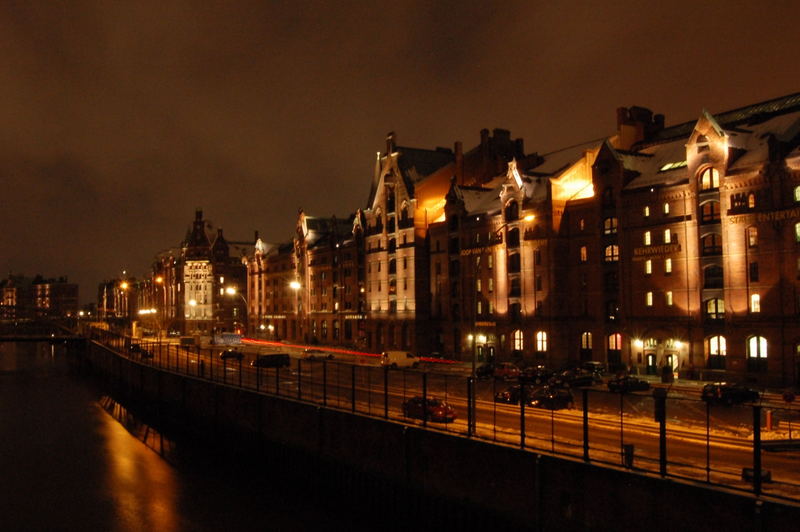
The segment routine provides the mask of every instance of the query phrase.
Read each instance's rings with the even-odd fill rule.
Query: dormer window
[[[710,150],[709,145],[707,137],[704,135],[699,135],[697,139],[697,153],[701,153]]]

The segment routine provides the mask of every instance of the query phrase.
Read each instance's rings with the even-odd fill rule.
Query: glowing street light
[[[301,286],[300,282],[294,280],[289,283],[289,287],[294,290],[296,291],[300,289],[302,287]]]

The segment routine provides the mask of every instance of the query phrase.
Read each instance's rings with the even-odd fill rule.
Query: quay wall
[[[401,525],[405,519],[416,524],[423,514],[430,528],[466,529],[503,524],[523,530],[558,531],[680,530],[684,531],[795,530],[800,520],[800,507],[698,483],[683,482],[504,446],[297,401],[290,398],[261,394],[157,369],[128,359],[92,341],[80,355],[81,366],[104,381],[123,402],[135,405],[157,423],[171,428],[185,437],[211,441],[216,448],[245,449],[252,459],[276,474],[308,476],[309,484],[351,500],[360,511],[372,511]]]

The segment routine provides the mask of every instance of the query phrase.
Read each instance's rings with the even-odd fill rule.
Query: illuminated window
[[[652,260],[649,259],[645,261],[645,265],[644,270],[646,275],[648,275],[652,274]]]
[[[722,320],[725,316],[725,301],[721,299],[709,299],[706,303],[706,317],[713,320]]]
[[[489,254],[487,257],[487,267],[488,269],[492,269],[493,265],[493,255]]]
[[[647,291],[649,292],[646,292],[645,302],[646,306],[651,307],[653,306],[653,292],[651,291]]]
[[[663,212],[666,216],[667,215],[670,213],[670,207],[669,203],[665,202],[663,205]]]
[[[592,349],[592,332],[583,332],[581,335],[581,349],[588,350]]]
[[[646,231],[644,232],[643,241],[644,245],[647,246],[651,245],[651,233],[650,231]]]
[[[665,274],[670,274],[672,271],[672,259],[668,257],[665,261],[664,270],[665,268]]]
[[[750,299],[750,313],[758,313],[761,311],[760,304],[760,294],[751,294]]]
[[[609,217],[604,220],[604,234],[616,234],[618,230],[618,219],[615,217]]]
[[[755,194],[751,192],[751,193],[748,194],[747,199],[747,204],[749,209],[754,209],[756,206],[756,198]]]
[[[795,241],[798,243],[800,243],[800,223],[796,223],[794,227],[795,237]]]
[[[480,292],[481,290],[481,279],[477,279],[476,282],[476,292]]]
[[[794,189],[794,199],[795,203],[800,203],[800,186],[796,186]]]
[[[620,350],[622,343],[622,337],[620,333],[615,333],[607,336],[607,345],[609,350]]]
[[[535,336],[536,340],[536,351],[543,352],[547,351],[548,347],[547,342],[547,333],[543,331],[538,331]]]
[[[747,353],[749,358],[755,358],[766,359],[768,355],[767,342],[766,338],[761,336],[750,336],[747,341]]]
[[[673,292],[668,290],[665,294],[665,301],[667,306],[672,306],[673,304]]]
[[[747,228],[747,239],[749,247],[754,247],[758,246],[758,230],[756,226],[751,226]]]
[[[523,350],[524,346],[524,339],[523,334],[521,330],[515,330],[512,335],[514,348],[516,350]]]
[[[580,249],[580,262],[584,263],[588,261],[588,254],[587,247],[585,246],[581,246]]]
[[[699,187],[701,191],[711,190],[719,188],[719,174],[717,170],[712,167],[708,167],[702,171],[699,180]]]
[[[644,217],[649,217],[650,215],[650,207],[645,205],[643,213]]]
[[[726,344],[726,340],[724,336],[713,336],[705,340],[706,346],[706,354],[709,356],[727,356]]]
[[[619,249],[617,245],[609,245],[605,247],[604,258],[605,262],[615,262],[619,260]]]
[[[488,280],[488,292],[493,292],[493,278],[490,277]]]
[[[670,229],[665,229],[664,232],[664,243],[667,244],[671,243],[672,239],[672,234]]]
[[[579,226],[579,230],[582,231],[585,229],[585,219],[581,218],[578,225]]]
[[[477,307],[476,309],[477,315],[482,315],[482,302],[480,301],[477,302]]]

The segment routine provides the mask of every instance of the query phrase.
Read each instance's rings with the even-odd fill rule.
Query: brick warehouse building
[[[311,221],[308,232],[281,246],[265,245],[248,257],[250,314],[268,320],[282,338],[302,340],[312,337],[325,344],[356,346],[373,352],[395,348],[465,360],[513,360],[557,366],[571,361],[594,360],[654,373],[667,364],[679,372],[710,375],[717,372],[764,383],[798,383],[800,356],[800,253],[800,93],[713,115],[703,110],[696,121],[665,127],[664,118],[640,107],[618,109],[616,133],[607,138],[544,154],[524,154],[521,139],[512,140],[507,130],[481,131],[481,144],[466,153],[457,142],[454,149],[423,150],[396,146],[393,133],[387,139],[387,151],[377,157],[368,204],[346,223]],[[336,246],[348,241],[357,296],[350,302],[356,333],[320,334],[343,326],[345,316],[334,317],[333,283],[324,288],[323,270],[331,267]],[[272,261],[277,269],[270,276],[263,267]],[[294,279],[296,290],[284,287]]]

